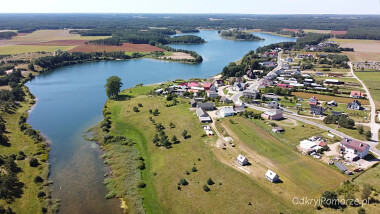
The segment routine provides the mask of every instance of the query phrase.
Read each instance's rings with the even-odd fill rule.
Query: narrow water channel
[[[201,31],[198,35],[205,39],[208,43],[196,45],[172,45],[172,47],[193,50],[202,55],[204,59],[203,63],[196,65],[159,61],[150,59],[88,63],[64,67],[38,76],[26,84],[37,98],[38,102],[28,118],[28,123],[48,137],[51,142],[50,164],[51,164],[50,179],[54,182],[52,186],[53,192],[53,199],[61,199],[61,213],[121,213],[120,201],[116,199],[106,200],[107,191],[103,183],[104,175],[108,170],[101,157],[101,152],[95,143],[86,141],[82,135],[84,131],[98,122],[102,119],[102,108],[106,100],[104,85],[106,80],[109,76],[116,75],[122,78],[124,84],[123,88],[132,87],[139,83],[150,84],[180,78],[184,79],[193,78],[206,78],[221,72],[224,66],[231,62],[239,59],[250,50],[256,50],[257,47],[284,41],[295,41],[295,39],[266,34],[256,33],[254,34],[266,39],[262,41],[234,41],[222,39],[218,36],[216,31]]]

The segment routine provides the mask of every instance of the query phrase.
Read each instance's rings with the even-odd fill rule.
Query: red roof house
[[[203,83],[203,87],[205,90],[209,90],[211,88],[212,84],[211,82],[205,82]]]
[[[350,97],[353,98],[363,98],[364,96],[363,92],[357,91],[351,91]]]

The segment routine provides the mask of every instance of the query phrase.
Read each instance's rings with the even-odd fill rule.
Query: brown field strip
[[[310,97],[314,96],[319,99],[317,100],[324,101],[330,101],[334,100],[338,103],[349,103],[354,101],[356,99],[333,96],[324,95],[312,93],[298,92],[292,92],[292,95],[296,95],[295,96],[307,99],[312,98]],[[367,100],[362,99],[358,99],[362,104],[363,105],[369,105],[369,101]]]

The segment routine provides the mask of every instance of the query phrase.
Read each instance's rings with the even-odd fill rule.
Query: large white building
[[[242,155],[240,153],[236,160],[238,164],[239,164],[243,166],[248,164],[248,159]]]
[[[223,107],[219,110],[219,112],[220,116],[225,117],[232,116],[236,113],[235,112],[232,106],[225,106]]]
[[[355,140],[345,138],[344,137],[340,143],[341,149],[344,153],[349,154],[350,159],[355,159],[350,156],[355,155],[356,155],[360,158],[364,158],[367,154],[368,155],[370,147],[368,144]]]

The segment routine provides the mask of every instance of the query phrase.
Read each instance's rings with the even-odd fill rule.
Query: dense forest
[[[5,32],[0,32],[0,40],[5,39],[11,39],[12,37],[17,35],[17,33],[10,31],[3,31]]]
[[[261,29],[265,31],[277,32],[282,30],[282,28],[297,29],[343,30],[349,31],[347,36],[355,36],[372,35],[371,38],[376,35],[379,35],[380,23],[380,16],[376,15],[267,15],[209,14],[200,14],[196,15],[188,14],[0,14],[0,30],[5,29],[10,29],[19,30],[19,32],[31,32],[40,29],[61,29],[65,28],[74,29],[109,29],[109,32],[116,32],[117,30],[134,29],[146,30],[147,29],[160,29],[165,28],[171,30],[177,30],[183,32],[196,32],[198,28],[208,28],[224,30],[229,28],[248,29]],[[92,34],[98,33],[100,35],[102,31],[93,31]]]
[[[174,35],[176,32],[172,30],[154,30],[150,29],[145,31],[137,30],[128,30],[120,31],[113,33],[111,38],[98,40],[89,41],[88,43],[92,44],[105,45],[116,45],[114,46],[122,45],[122,43],[145,44],[155,45],[160,44],[166,45],[167,44],[196,44],[205,43],[205,40],[197,36],[191,35],[186,35],[180,36],[170,37],[170,35]],[[98,30],[87,30],[85,31],[75,31],[75,33],[79,33],[83,36],[92,35],[109,35],[109,30],[103,33]],[[93,31],[95,31],[95,34],[90,33]]]
[[[263,40],[263,39],[250,33],[245,32],[237,30],[228,30],[226,31],[222,31],[220,34],[221,37],[226,38],[230,38],[236,40],[245,40],[249,41],[258,40]]]
[[[359,27],[357,28],[353,28],[349,29],[345,35],[339,35],[335,36],[338,38],[351,39],[367,39],[376,40],[380,40],[380,28],[363,27]]]

